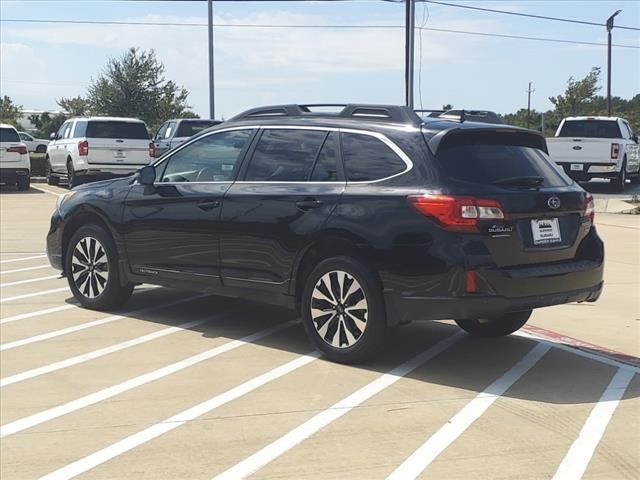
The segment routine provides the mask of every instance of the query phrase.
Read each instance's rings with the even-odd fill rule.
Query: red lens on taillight
[[[617,143],[612,143],[611,146],[611,158],[613,159],[617,159],[619,155],[619,153],[620,145]]]
[[[478,231],[478,220],[498,220],[506,218],[501,204],[494,200],[485,199],[463,196],[431,195],[410,195],[407,200],[421,213],[434,220],[442,226],[450,230],[472,232]]]
[[[472,270],[471,270],[465,272],[465,291],[468,293],[477,293],[476,272]]]
[[[89,152],[89,145],[87,140],[85,140],[78,143],[78,151],[80,156],[87,156]]]
[[[148,147],[149,151],[149,155],[151,158],[155,158],[156,154],[155,148],[155,144],[152,142],[150,142]]]
[[[594,223],[595,213],[595,205],[593,196],[591,194],[587,193],[585,197],[585,208],[583,218],[588,218],[592,224]]]
[[[24,155],[28,153],[27,147],[25,146],[17,146],[13,147],[10,147],[5,150],[9,153],[18,153],[22,155]]]

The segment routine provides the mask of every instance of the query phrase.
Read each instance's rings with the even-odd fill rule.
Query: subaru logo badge
[[[561,204],[560,200],[557,196],[553,196],[549,198],[547,202],[548,205],[551,209],[555,210],[559,208]]]

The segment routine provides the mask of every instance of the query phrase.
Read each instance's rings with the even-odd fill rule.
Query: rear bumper
[[[96,177],[112,177],[127,176],[132,174],[149,164],[88,164],[76,170],[77,175]]]
[[[16,183],[19,177],[27,177],[30,175],[30,171],[28,168],[20,167],[14,168],[0,168],[0,183],[12,184]]]
[[[593,178],[616,178],[618,174],[618,166],[616,162],[587,163],[575,162],[556,162],[565,172],[569,177],[576,181],[587,181]],[[582,165],[582,171],[572,171],[570,166],[575,164]]]

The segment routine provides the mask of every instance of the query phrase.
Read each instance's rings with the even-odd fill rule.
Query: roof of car
[[[573,116],[571,117],[566,117],[565,120],[605,120],[614,121],[623,119],[621,117],[597,116]]]
[[[13,125],[7,124],[0,124],[0,128],[9,128],[13,129],[17,131]]]
[[[92,116],[88,117],[74,117],[69,120],[76,120],[99,121],[116,121],[136,123],[145,123],[141,120],[136,118],[124,117],[120,117],[98,116]]]
[[[221,123],[223,122],[220,120],[211,119],[191,118],[173,118],[165,121],[164,123],[171,122],[216,122],[216,124]]]

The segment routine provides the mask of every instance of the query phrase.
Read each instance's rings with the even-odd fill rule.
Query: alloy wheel
[[[311,315],[316,332],[325,342],[335,348],[346,348],[351,347],[359,341],[367,328],[368,308],[366,295],[360,283],[351,275],[343,271],[332,271],[323,275],[315,286],[311,298]]]
[[[71,273],[75,287],[84,296],[92,299],[101,295],[107,284],[109,276],[109,264],[105,249],[99,241],[93,237],[84,237],[77,243],[73,253],[71,264],[72,269]]]

